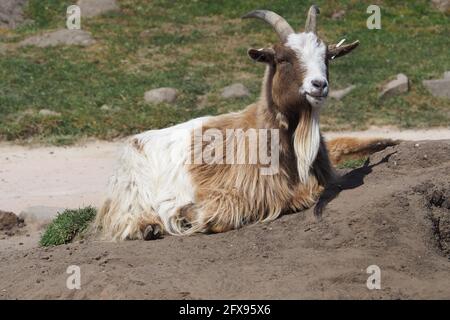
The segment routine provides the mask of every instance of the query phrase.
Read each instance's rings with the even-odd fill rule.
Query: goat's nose
[[[320,90],[324,90],[327,86],[328,85],[326,80],[315,79],[311,81],[312,86],[317,89]]]

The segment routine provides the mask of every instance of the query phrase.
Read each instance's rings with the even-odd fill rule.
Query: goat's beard
[[[317,156],[320,144],[319,111],[319,107],[312,107],[308,110],[302,112],[296,129],[294,133],[294,148],[297,160],[297,168],[300,182],[305,183],[308,181],[311,168]]]

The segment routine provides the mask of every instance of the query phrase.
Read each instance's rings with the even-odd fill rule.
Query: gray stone
[[[23,219],[27,225],[31,225],[38,229],[42,228],[46,226],[56,217],[58,213],[62,212],[66,209],[58,207],[40,206],[34,206],[27,208],[19,214],[19,218]]]
[[[49,32],[39,35],[33,36],[22,41],[19,44],[20,47],[27,46],[49,47],[53,46],[64,45],[71,45],[88,46],[94,44],[95,42],[90,33],[86,31],[82,30],[76,30],[63,29]]]
[[[398,95],[402,93],[408,92],[409,88],[409,82],[408,78],[405,74],[399,73],[401,74],[398,74],[396,79],[391,81],[384,86],[379,96],[379,98],[385,98]]]
[[[9,212],[0,210],[0,230],[9,230],[17,226],[18,226],[21,221],[13,212]]]
[[[94,17],[112,11],[116,11],[120,9],[118,4],[116,0],[79,0],[77,4],[81,10],[81,17]]]
[[[433,5],[433,6],[437,9],[442,12],[446,12],[450,10],[450,0],[433,0],[431,1]]]
[[[57,117],[61,116],[61,113],[57,112],[47,109],[41,109],[38,114],[41,116],[47,117],[48,116],[57,116]]]
[[[443,79],[439,79],[425,80],[422,82],[423,84],[430,93],[435,97],[439,97],[450,98],[450,72],[446,72]]]
[[[28,0],[0,0],[0,28],[4,27],[12,29],[24,22],[23,15],[23,8],[25,4],[26,4]]]
[[[351,85],[346,88],[339,90],[331,90],[329,94],[330,97],[337,100],[341,100],[341,99],[352,91],[356,86],[355,85]]]
[[[174,103],[176,100],[178,95],[178,91],[177,90],[173,88],[164,87],[162,88],[152,89],[152,90],[145,92],[144,97],[145,102],[149,103],[153,103],[156,104],[165,102],[168,103]]]
[[[227,99],[239,98],[248,97],[250,94],[248,89],[241,83],[236,83],[222,89],[221,96],[222,98]]]

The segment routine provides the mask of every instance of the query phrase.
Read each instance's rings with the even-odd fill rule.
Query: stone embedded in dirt
[[[450,184],[440,186],[428,189],[425,194],[428,208],[430,211],[429,217],[433,224],[433,232],[439,249],[450,258]]]
[[[145,102],[149,103],[153,103],[156,104],[165,102],[168,103],[173,103],[177,100],[178,93],[177,89],[165,87],[161,88],[153,89],[152,90],[145,92],[144,97]]]
[[[0,229],[1,231],[6,230],[10,230],[14,228],[15,227],[20,226],[21,223],[23,223],[23,220],[21,219],[16,215],[12,212],[8,212],[0,210]]]
[[[62,29],[50,32],[39,35],[33,36],[22,41],[19,44],[20,47],[26,46],[49,47],[61,45],[69,45],[88,46],[94,44],[96,41],[92,37],[90,32],[82,30],[77,30]]]
[[[239,98],[248,97],[250,94],[249,90],[241,83],[236,83],[222,89],[221,96],[222,98],[227,99]]]
[[[341,100],[341,99],[352,91],[356,86],[355,85],[351,85],[346,88],[339,90],[331,90],[329,94],[330,97],[337,100]]]
[[[340,10],[333,12],[332,16],[330,17],[334,20],[339,20],[343,18],[345,16],[346,12],[345,10]]]
[[[432,5],[437,9],[442,12],[445,12],[450,11],[450,0],[432,0]]]
[[[393,80],[386,84],[383,88],[379,96],[379,98],[386,98],[398,95],[402,93],[408,92],[409,88],[409,80],[408,78],[405,74],[401,73],[397,75],[396,79]]]
[[[430,93],[435,97],[441,97],[450,98],[450,71],[448,71],[444,73],[444,77],[441,79],[423,80],[423,84]]]
[[[113,11],[117,11],[120,9],[118,4],[116,0],[79,0],[77,3],[81,10],[81,17],[93,17],[109,12]]]
[[[38,114],[41,116],[47,117],[54,116],[58,117],[61,116],[61,113],[47,109],[41,109]]]
[[[12,29],[16,28],[20,24],[24,22],[23,13],[23,8],[25,4],[26,4],[28,0],[0,0],[0,28],[4,27]]]
[[[32,206],[34,207],[29,207],[24,210],[19,214],[19,218],[23,219],[27,225],[32,225],[38,229],[42,228],[49,224],[57,215],[59,213],[64,211],[65,209],[60,207],[38,206]]]

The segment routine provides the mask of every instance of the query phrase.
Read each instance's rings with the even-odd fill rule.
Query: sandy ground
[[[321,221],[317,221],[310,210],[282,217],[274,222],[249,226],[223,234],[182,237],[167,236],[163,239],[154,241],[129,241],[121,243],[106,243],[91,239],[56,247],[0,251],[0,298],[149,298],[198,299],[217,298],[221,299],[272,298],[296,299],[303,298],[350,298],[367,299],[450,298],[450,140],[430,142],[406,142],[373,155],[366,167],[344,172],[343,190],[332,188],[327,191],[325,199],[330,200]],[[70,290],[65,286],[69,275],[65,272],[70,265],[79,265],[81,273],[81,290]],[[381,290],[368,290],[366,268],[375,264],[381,269]]]
[[[75,208],[90,205],[99,205],[110,175],[111,175],[120,143],[98,141],[86,143],[81,146],[61,147],[31,147],[6,144],[0,144],[0,209],[19,213],[26,208],[32,206],[46,206]]]

